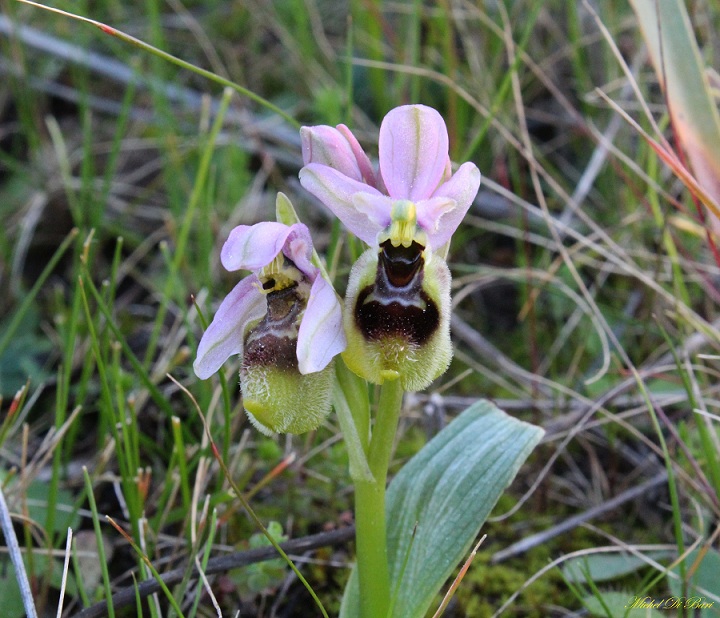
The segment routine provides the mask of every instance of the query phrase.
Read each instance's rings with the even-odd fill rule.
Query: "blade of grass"
[[[21,30],[16,21],[17,8],[14,2],[5,2],[2,7],[4,15],[0,15],[0,21],[7,21],[12,26],[4,30],[10,35],[7,44],[2,45],[3,56],[11,58],[13,63],[18,66],[18,72],[6,71],[9,76],[4,79],[7,88],[8,85],[17,108],[17,112],[22,128],[22,132],[28,141],[29,153],[36,153],[40,151],[42,146],[40,133],[34,129],[40,124],[42,117],[40,109],[41,103],[36,97],[29,96],[26,87],[27,76],[33,72],[28,66],[27,50],[17,30]]]
[[[221,103],[204,147],[192,191],[180,228],[166,281],[152,334],[145,355],[145,366],[154,357],[160,334],[167,312],[170,299],[174,297],[173,292],[178,283],[178,277],[181,265],[186,256],[186,250],[196,211],[202,195],[205,189],[216,142],[232,97],[232,92],[229,88],[224,90]]]
[[[171,592],[154,566],[147,556],[140,547],[126,531],[109,516],[106,515],[106,519],[125,539],[131,546],[144,563],[160,586],[172,608],[180,618],[184,618],[182,611]]]
[[[50,259],[33,286],[24,298],[20,306],[16,311],[4,333],[0,341],[0,356],[4,352],[15,334],[16,330],[20,325],[26,313],[35,301],[38,293],[56,266],[78,234],[78,228],[73,228],[68,234]]]
[[[64,600],[70,560],[73,536],[72,532],[72,528],[67,528],[67,537],[65,554],[62,575],[61,586],[59,594],[58,610],[57,611],[56,618],[61,618]]]
[[[49,116],[46,120],[46,126],[52,142],[58,167],[63,181],[63,185],[68,206],[70,212],[75,226],[81,229],[93,226],[87,226],[86,214],[77,191],[76,190],[70,163],[70,156],[67,149],[66,142],[59,124],[53,116]]]
[[[22,410],[26,400],[29,389],[29,379],[14,396],[0,426],[0,447],[3,445],[12,427],[14,421],[21,417],[19,413]],[[2,403],[2,399],[0,396],[0,408]]]
[[[240,502],[252,521],[265,536],[273,547],[288,565],[292,570],[310,594],[324,618],[329,618],[327,613],[322,603],[310,585],[294,563],[267,529],[244,497],[242,491],[238,488],[233,479],[212,438],[203,413],[193,395],[180,383],[172,376],[168,374],[168,378],[180,388],[190,399],[194,405],[202,421],[214,455],[220,466],[228,482],[235,492],[235,496]]]
[[[15,572],[16,579],[19,585],[23,604],[28,618],[38,618],[30,586],[19,545],[2,487],[0,484],[0,524]]]
[[[720,455],[717,451],[711,435],[704,418],[698,418],[700,415],[696,412],[700,407],[695,395],[695,390],[692,385],[689,374],[681,360],[665,328],[659,323],[660,331],[668,346],[677,367],[688,398],[688,404],[693,411],[700,440],[705,457],[705,461],[708,467],[712,485],[716,493],[716,497],[720,498]]]
[[[146,581],[151,579],[152,571],[148,572],[148,565],[149,557],[147,557],[145,527],[146,519],[143,517],[137,528],[138,534],[138,545],[140,552],[135,552],[139,560],[139,570],[141,578]],[[162,618],[158,595],[151,594],[148,603],[151,618]],[[137,580],[134,580],[134,587],[137,588]],[[117,528],[115,522],[111,521],[109,522]],[[124,531],[120,530],[122,535]]]
[[[107,423],[115,440],[116,448],[121,449],[126,444],[118,430],[118,423],[122,431],[125,424],[122,419],[115,418],[112,392],[110,386],[111,381],[108,368],[101,347],[97,329],[85,289],[85,283],[81,274],[80,280],[83,303],[94,356],[96,360],[99,379],[102,405],[101,410],[107,417]],[[121,476],[125,481],[132,472],[126,468],[128,460],[120,456],[118,461],[121,465]]]
[[[352,120],[352,111],[354,103],[353,74],[353,67],[351,62],[345,62],[344,88],[345,90],[345,108],[343,113],[345,125],[351,128],[353,127]],[[355,30],[352,15],[348,15],[347,22],[347,30],[345,50],[346,58],[352,58],[354,54],[353,52],[354,46],[354,34]]]
[[[380,0],[350,0],[350,12],[357,27],[364,26],[365,32],[356,32],[356,40],[365,42],[366,47],[363,51],[365,56],[374,61],[382,61],[385,57],[384,46],[387,40]],[[392,100],[395,91],[385,72],[372,68],[367,72],[366,79],[370,95],[360,103],[372,105],[372,109],[366,110],[371,114],[379,116],[391,107],[390,101]]]
[[[218,84],[231,89],[261,105],[270,111],[280,116],[293,126],[299,128],[300,124],[287,113],[272,103],[248,89],[210,71],[201,68],[161,50],[117,29],[95,20],[76,14],[28,0],[16,0],[26,4],[92,25],[107,34],[113,36],[142,50],[178,66],[202,76]]]
[[[92,483],[87,468],[83,465],[83,474],[85,487],[92,516],[93,526],[95,534],[98,553],[106,599],[108,618],[114,618],[115,614],[112,599],[112,594],[109,571],[105,553],[102,533],[100,526],[96,502],[94,497]]]
[[[55,538],[56,530],[55,523],[56,509],[60,480],[63,441],[61,437],[53,451],[52,471],[48,489],[47,504],[47,514],[45,524],[47,535],[48,562],[43,584],[42,598],[46,598],[53,568],[52,552],[55,546]],[[56,393],[56,411],[55,428],[59,432],[65,420],[65,410],[58,410],[59,402],[65,399],[63,379],[63,368],[61,364],[58,368],[58,385]]]
[[[674,130],[680,142],[685,149],[697,181],[713,198],[716,203],[720,203],[720,116],[711,89],[697,42],[694,35],[684,0],[631,0],[631,4],[637,15],[655,71],[665,92]],[[714,229],[720,229],[720,221],[715,213]]]
[[[180,477],[180,485],[184,511],[189,512],[191,499],[186,458],[185,446],[182,434],[181,421],[179,417],[173,416],[171,419],[172,430]]]
[[[86,589],[82,569],[79,562],[77,544],[77,539],[73,538],[72,552],[71,556],[77,589],[81,602],[84,607],[90,606],[91,602]]]
[[[481,545],[488,536],[484,534],[473,549],[457,575],[448,591],[444,597],[437,611],[433,616],[433,618],[439,618],[447,607],[454,594],[465,576],[477,553]]]
[[[476,152],[501,108],[511,91],[513,73],[517,71],[526,49],[541,9],[544,6],[540,3],[533,3],[531,8],[524,20],[526,24],[517,47],[518,52],[512,60],[493,98],[491,106],[480,127],[475,133],[472,139],[460,156],[460,161],[471,160],[476,156]]]
[[[137,618],[143,618],[143,607],[138,585],[137,580],[134,573],[132,575],[133,579],[133,583],[135,592],[135,604],[137,615],[136,613]],[[155,607],[151,602],[150,607]]]
[[[113,320],[112,313],[103,300],[99,292],[90,278],[89,273],[85,272],[81,281],[84,290],[85,288],[89,289],[100,311],[105,318],[107,325],[117,339],[127,360],[133,367],[139,379],[148,390],[155,403],[171,418],[174,412],[167,399],[152,381],[148,373],[132,351],[120,330]]]
[[[209,526],[208,527],[208,536],[205,545],[202,560],[198,565],[198,570],[202,572],[206,570],[212,547],[214,541],[217,523],[217,510],[213,509]],[[198,580],[195,591],[193,604],[187,618],[195,618],[199,604],[202,582]]]
[[[667,474],[668,489],[671,503],[675,540],[680,555],[685,554],[685,545],[683,535],[683,525],[677,485],[673,468],[673,462],[666,441],[658,420],[653,403],[642,378],[634,366],[630,364],[629,368],[635,379],[641,394],[646,404],[650,417],[651,422],[656,434],[662,450]],[[686,567],[685,562],[681,561],[679,566],[681,577],[684,580]]]
[[[58,329],[62,342],[62,365],[63,371],[59,373],[58,392],[56,399],[56,428],[63,424],[70,404],[69,399],[71,388],[76,392],[76,405],[83,405],[86,388],[86,382],[82,381],[89,376],[88,370],[94,366],[94,362],[90,358],[84,365],[80,380],[71,386],[74,367],[74,358],[78,344],[78,336],[82,306],[82,301],[79,283],[76,279],[73,284],[72,299],[67,318],[58,323]],[[69,428],[64,450],[69,458],[81,424],[79,423]],[[77,271],[80,255],[82,248],[76,246],[74,258],[73,272]],[[53,470],[62,463],[53,461]]]

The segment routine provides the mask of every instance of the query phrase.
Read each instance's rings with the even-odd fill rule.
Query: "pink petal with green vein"
[[[269,264],[280,253],[287,238],[290,234],[291,228],[283,224],[274,222],[262,222],[252,226],[242,225],[235,227],[231,232],[221,251],[221,262],[228,271],[243,269],[256,271]]]
[[[432,200],[430,200],[429,212],[436,211],[439,216],[435,222],[435,227],[432,231],[426,228],[431,247],[438,248],[447,242],[460,224],[476,196],[481,182],[481,175],[478,169],[473,163],[467,162],[460,167],[454,175],[434,192]],[[424,228],[426,207],[418,203],[419,221]],[[439,200],[453,200],[456,204],[455,208],[447,209]]]
[[[317,198],[337,216],[350,231],[366,243],[373,244],[378,230],[376,225],[368,218],[367,214],[359,211],[353,205],[353,195],[360,193],[381,196],[380,192],[366,184],[349,178],[336,170],[325,165],[312,163],[303,168],[300,172],[300,181],[302,186]]]
[[[420,105],[411,105],[394,108],[384,117],[379,134],[379,151],[380,171],[386,188],[390,196],[396,199],[407,199],[416,202],[430,197],[443,179],[449,158],[448,153],[448,135],[444,121],[438,112],[432,108]]]
[[[305,374],[320,371],[326,367],[335,355],[343,351],[347,345],[342,322],[342,311],[333,287],[323,277],[319,276],[312,285],[309,301],[299,328],[297,344],[297,353],[300,374]]]
[[[221,304],[213,320],[201,338],[193,367],[196,374],[200,379],[206,379],[219,370],[223,363],[232,355],[242,355],[244,336],[248,324],[263,317],[267,311],[266,297],[259,291],[259,282],[256,276],[252,275],[240,281]]]

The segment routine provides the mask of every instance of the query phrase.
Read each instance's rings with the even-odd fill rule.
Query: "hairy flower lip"
[[[480,185],[480,172],[473,163],[465,163],[451,176],[447,130],[443,119],[435,109],[421,105],[409,105],[391,109],[382,122],[379,139],[379,172],[372,178],[363,170],[368,159],[344,124],[335,128],[324,126],[301,128],[305,166],[300,173],[301,185],[328,207],[355,235],[371,246],[380,243],[378,236],[388,230],[394,204],[402,200],[415,203],[417,214],[417,233],[424,232],[430,249],[436,249],[447,243],[474,200]],[[333,149],[344,154],[333,159]]]
[[[222,302],[213,320],[201,338],[193,368],[200,379],[211,377],[231,355],[243,355],[245,335],[248,327],[262,319],[268,312],[267,294],[273,289],[263,289],[263,282],[259,277],[265,268],[274,263],[281,254],[295,267],[287,278],[292,281],[298,270],[309,291],[298,329],[296,348],[299,372],[304,375],[322,370],[347,346],[342,326],[342,311],[332,286],[321,275],[319,269],[312,264],[312,242],[307,227],[300,223],[289,226],[273,222],[264,222],[251,226],[242,225],[233,229],[221,252],[221,260],[226,269],[233,271],[243,269],[250,270],[254,273],[242,279]],[[288,281],[273,282],[280,290]]]
[[[394,247],[386,240],[381,251],[371,248],[364,252],[352,268],[345,303],[344,323],[349,345],[343,353],[344,360],[349,369],[372,383],[380,384],[389,379],[399,379],[404,390],[422,390],[447,369],[452,355],[450,335],[450,272],[444,260],[426,253],[421,245]]]

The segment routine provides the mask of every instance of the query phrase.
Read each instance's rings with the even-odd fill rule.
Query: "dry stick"
[[[206,576],[244,566],[277,558],[277,551],[272,547],[263,547],[231,554],[210,559],[204,572]],[[355,534],[354,525],[337,530],[313,535],[289,541],[280,545],[286,553],[298,554],[322,547],[344,544],[353,539]],[[142,581],[135,586],[129,586],[112,596],[112,606],[117,609],[135,603],[136,592],[141,599],[160,591],[161,585],[156,579]],[[99,618],[107,614],[107,602],[103,601],[81,611],[75,614],[74,618]],[[186,572],[187,567],[181,567],[160,575],[166,586],[171,586],[181,581]],[[199,577],[198,569],[194,565],[191,575]]]
[[[231,473],[212,438],[207,420],[193,394],[169,373],[165,375],[189,397],[202,421],[209,442],[216,460],[219,464],[226,479],[235,493],[247,514],[257,527],[265,536],[272,546],[292,570],[305,587],[324,617],[329,617],[322,603],[309,583],[273,536],[269,532],[233,480]],[[25,3],[30,0],[21,0]]]
[[[528,371],[512,361],[479,333],[455,314],[453,314],[451,323],[453,334],[472,347],[474,351],[480,354],[485,358],[492,361],[520,382],[534,387],[547,398],[551,397],[552,392],[547,384],[547,379]]]
[[[68,572],[69,572],[69,565],[72,549],[73,532],[71,527],[68,527],[65,555],[62,573],[61,585],[57,613],[57,618],[61,618],[66,589]]]
[[[642,495],[648,491],[667,482],[667,471],[662,471],[647,481],[635,487],[629,489],[602,504],[569,518],[555,526],[526,538],[493,555],[490,563],[498,563],[509,558],[525,552],[536,546],[541,544],[548,540],[573,529],[583,523],[607,512],[621,505]]]
[[[0,526],[5,537],[5,541],[16,573],[16,579],[20,588],[23,604],[28,618],[37,618],[37,614],[30,586],[25,569],[18,541],[14,530],[12,521],[8,507],[0,484]]]
[[[558,217],[558,221],[565,226],[570,226],[578,209],[589,193],[595,180],[603,167],[610,152],[610,147],[623,124],[623,120],[619,114],[613,114],[604,132],[600,133],[602,139],[598,139],[598,143],[571,197],[562,214]],[[628,98],[632,90],[632,86],[629,82],[623,85],[619,98],[623,101]],[[645,55],[638,54],[633,64],[633,71],[637,71]],[[560,238],[564,237],[564,233],[560,231]]]
[[[576,558],[608,553],[618,553],[618,547],[612,546],[578,550],[559,557],[542,568],[525,581],[521,587],[512,594],[490,618],[499,618],[503,613],[515,600],[522,592],[546,573],[554,569],[560,565]],[[621,549],[629,552],[657,570],[676,580],[680,579],[678,575],[670,570],[688,556],[702,541],[701,536],[679,557],[667,568],[640,552],[644,551],[650,551],[658,549],[676,549],[676,545],[629,545],[622,542]],[[597,530],[601,534],[605,533],[601,530]]]
[[[542,442],[547,442],[554,437],[552,434],[562,431],[575,424],[579,413],[587,409],[587,404],[582,401],[570,400],[566,401],[555,398],[540,399],[534,400],[530,398],[493,398],[492,400],[496,406],[505,411],[527,411],[535,408],[548,412],[564,411],[571,414],[571,417],[554,417],[542,427],[551,435],[544,438]],[[463,410],[477,401],[476,396],[444,395],[436,392],[431,394],[413,393],[406,397],[406,408],[412,408],[419,405],[438,405],[446,408]],[[645,400],[637,396],[619,394],[612,399],[613,406],[621,409],[632,408],[645,404]],[[659,405],[671,405],[686,400],[686,392],[678,390],[676,394],[665,394],[655,398]]]
[[[440,618],[444,612],[453,596],[464,578],[480,547],[487,537],[486,533],[476,544],[461,568],[459,572],[443,599],[438,609],[432,618]]]

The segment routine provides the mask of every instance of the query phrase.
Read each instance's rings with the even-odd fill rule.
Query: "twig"
[[[551,392],[544,377],[529,372],[511,360],[473,328],[455,314],[453,314],[451,325],[453,334],[462,340],[476,352],[484,358],[491,361],[519,381],[532,386],[546,397],[550,398]]]
[[[525,552],[536,546],[541,544],[548,540],[573,529],[583,523],[616,508],[621,505],[642,495],[646,492],[666,482],[667,478],[667,471],[662,471],[647,481],[635,487],[629,489],[602,504],[569,518],[555,526],[526,538],[493,555],[490,563],[498,563],[509,558]]]
[[[204,575],[210,575],[272,559],[277,557],[277,551],[272,547],[263,547],[209,559]],[[353,526],[325,533],[321,533],[289,541],[280,545],[286,553],[301,553],[322,547],[346,543],[354,538],[355,531]],[[141,599],[160,591],[160,584],[157,580],[151,579],[126,588],[112,596],[112,604],[116,609],[135,603],[136,593]],[[107,602],[103,601],[77,613],[73,618],[100,618],[107,614]],[[162,574],[161,579],[167,587],[182,581],[188,567],[181,567]],[[200,576],[196,566],[192,566],[192,576]]]
[[[27,618],[37,618],[38,616],[34,603],[29,581],[26,573],[19,546],[8,507],[0,484],[0,522],[8,549],[16,574],[16,579],[20,588],[23,604],[26,612]]]
[[[57,614],[57,618],[61,618],[65,594],[66,591],[67,577],[69,570],[69,564],[72,551],[72,541],[73,535],[72,528],[68,527],[65,555],[63,567]]]
[[[156,91],[162,92],[164,96],[190,110],[195,111],[202,108],[205,94],[194,89],[143,76],[142,72],[114,58],[87,49],[63,40],[36,28],[16,23],[5,15],[0,15],[0,34],[7,36],[14,36],[26,46],[48,54],[52,57],[85,67],[94,73],[116,82],[126,84],[134,84]],[[282,126],[276,121],[261,121],[245,110],[230,109],[224,119],[231,123],[245,127],[254,134],[269,137],[276,141],[298,147],[300,142],[298,132],[289,127]],[[219,97],[211,97],[211,111],[216,112],[220,104]]]

